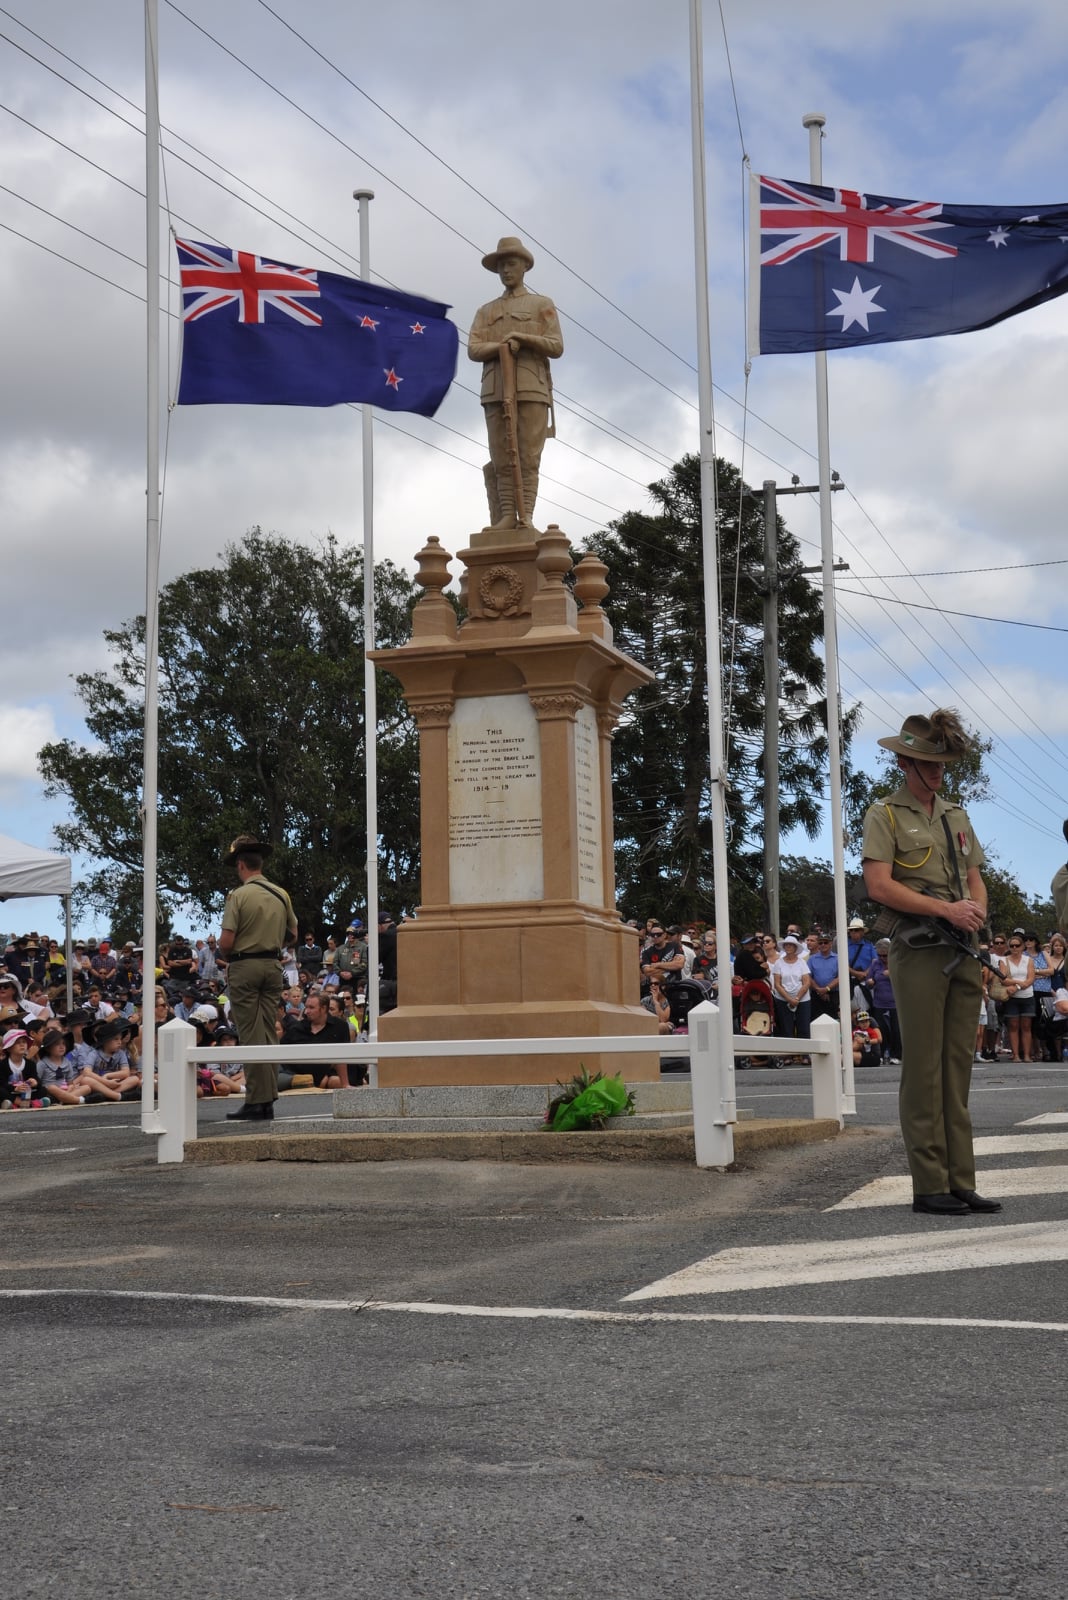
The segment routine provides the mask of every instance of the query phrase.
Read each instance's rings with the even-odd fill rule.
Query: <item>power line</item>
[[[181,160],[200,176],[215,184],[223,189],[223,191],[229,194],[240,202],[247,205],[261,215],[268,217],[268,220],[273,221],[277,219],[269,217],[267,213],[261,211],[259,207],[254,206],[243,196],[235,194],[232,190],[228,189],[226,185],[220,184],[218,179],[214,178],[209,174],[204,172],[193,163],[188,161],[177,152],[172,152],[177,159]],[[105,106],[95,96],[87,95],[87,92],[81,89],[78,85],[74,84],[61,73],[56,72],[56,69],[49,67],[47,63],[41,62],[38,57],[32,55],[32,52],[26,52],[22,46],[15,44],[15,41],[8,41],[15,45],[15,48],[20,49],[32,59],[40,65],[44,66],[47,70],[52,72],[64,82],[73,87],[81,93],[86,95],[92,102],[100,106],[114,115],[119,116],[119,115],[113,108]],[[283,91],[279,89],[267,79],[260,74],[256,73],[253,69],[249,68],[248,70],[252,71],[254,76],[255,76],[274,92],[280,95],[285,101],[296,109],[300,111],[302,115],[308,116],[313,123],[324,131],[327,132],[330,137],[335,138],[337,137],[331,133],[329,129],[324,128],[323,124],[319,123],[318,120],[313,117],[308,113],[287,95]],[[242,65],[248,65],[244,62],[225,46],[223,45],[197,23],[190,18],[176,6],[171,7],[180,13],[179,14],[213,43],[226,54],[236,61],[237,61]],[[213,164],[219,166],[220,170],[227,171],[228,175],[236,177],[236,181],[238,181],[245,184],[245,180],[238,178],[227,169],[217,162],[211,156],[206,156],[203,158],[213,162]],[[853,495],[854,502],[858,505],[858,507],[868,519],[872,526],[875,527],[877,532],[880,531],[870,516],[860,504],[855,495]],[[799,445],[797,442],[789,438],[789,436],[782,433],[781,430],[775,429],[774,431],[780,434],[780,436],[788,440],[795,448],[804,449],[804,447]],[[629,361],[630,359],[617,350],[606,341],[600,340],[601,343],[605,345],[605,347],[611,350],[616,354],[621,356],[625,360]],[[619,475],[626,478],[628,475],[622,473],[616,468],[605,462],[597,463],[603,466],[608,470],[615,472]],[[268,199],[268,203],[274,205],[277,203],[262,195],[262,192],[254,189],[251,185],[244,185],[250,188],[255,193],[260,194],[262,198]],[[645,373],[644,369],[638,367],[637,370],[641,371],[646,376],[650,378],[654,382],[658,383],[661,381],[654,378],[652,374]],[[429,214],[439,221],[443,221],[445,220],[437,216],[437,214],[431,211],[427,207],[423,206],[423,209],[428,211]],[[417,201],[414,196],[408,195],[408,191],[401,189],[400,192],[405,193],[407,197],[412,199],[417,205],[422,205],[422,202]],[[685,397],[677,395],[675,391],[669,389],[669,392],[676,395],[676,398],[680,399],[683,403],[690,404],[687,400],[686,402]],[[190,148],[197,149],[197,147],[190,144],[179,135],[174,135],[177,137]],[[132,128],[136,126],[130,123],[125,118],[119,117],[119,120],[123,122],[124,124]],[[724,428],[724,432],[735,438],[739,437],[738,435],[734,434],[732,430]],[[615,426],[613,425],[608,425],[602,421],[600,425],[605,431],[609,431],[609,426]],[[606,507],[607,510],[614,511],[617,509],[607,505],[605,502],[598,502]],[[783,463],[775,462],[774,464],[782,470],[786,470]],[[750,414],[748,410],[748,405],[743,405],[743,411],[746,416]],[[48,45],[48,41],[43,40],[41,35],[34,33],[33,36],[40,39]],[[865,575],[857,574],[861,581],[868,581]],[[765,456],[765,459],[771,460],[774,458],[767,457],[764,451],[759,451],[758,453]],[[942,609],[933,606],[928,608],[918,608],[921,609],[930,609],[938,611]],[[732,401],[732,403],[739,404],[741,402],[736,401],[733,396],[728,396]],[[809,543],[812,542],[802,539],[798,535],[800,543]],[[64,59],[71,60],[71,58],[67,56],[62,52],[56,52],[64,56]],[[472,241],[466,239],[464,235],[460,234],[460,237],[465,239],[468,244],[472,244]],[[96,79],[94,74],[89,74],[89,76],[94,77],[95,81],[103,83],[103,80]],[[614,305],[607,297],[601,297],[605,299],[606,303]],[[596,463],[596,458],[587,455],[587,458]],[[125,185],[132,189],[136,193],[140,193],[131,185]],[[571,270],[566,263],[562,262],[561,263],[567,270]],[[628,481],[637,483],[638,480],[629,477]],[[289,27],[289,24],[285,23],[284,19],[280,19],[283,23],[283,25]],[[69,150],[72,147],[64,145],[63,147]],[[28,239],[28,236],[20,235],[23,239]],[[293,213],[285,213],[292,218]],[[928,664],[933,667],[933,663],[928,660]],[[71,258],[61,257],[61,259],[69,260]],[[353,85],[353,86],[359,90],[359,85]],[[593,426],[598,426],[598,422],[594,422]],[[5,14],[10,16],[11,13],[5,11]],[[28,121],[28,119],[22,118],[19,120]],[[63,141],[57,141],[56,142],[62,145]],[[52,251],[51,254],[58,254],[60,253]],[[109,92],[116,93],[117,91],[109,90]],[[75,154],[80,154],[80,152],[72,151]],[[118,179],[116,181],[122,182],[125,180]],[[119,97],[125,100],[127,98],[123,96]],[[19,230],[9,230],[16,233]],[[560,260],[560,258],[554,256],[554,259]],[[466,388],[468,386],[460,385],[460,387]],[[1042,626],[1035,624],[1031,624],[1031,626]],[[726,391],[720,390],[721,393],[727,393]],[[574,492],[585,493],[584,491],[576,491]],[[314,50],[315,46],[308,46]],[[204,154],[198,150],[197,154]],[[318,234],[318,230],[311,230]],[[56,48],[54,47],[49,44],[49,48]],[[36,131],[44,132],[45,131],[40,129]],[[596,335],[593,335],[594,338],[600,338]],[[28,242],[37,242],[32,240],[28,240]],[[630,364],[637,366],[636,362]],[[596,498],[591,496],[587,496],[587,498]],[[764,419],[757,418],[760,422]],[[959,668],[960,663],[955,663]],[[26,30],[32,33],[34,30]],[[54,137],[51,135],[45,135],[48,137]],[[348,146],[344,147],[348,149],[352,148]],[[375,172],[381,169],[375,168]],[[961,615],[969,615],[965,613],[961,613]],[[105,169],[100,168],[99,170],[104,171]],[[454,232],[458,232],[458,230],[453,229]],[[577,447],[570,447],[572,448],[577,450]],[[880,534],[884,539],[885,541],[885,536]],[[26,26],[20,23],[19,26]],[[126,103],[131,104],[127,99]],[[452,226],[446,223],[445,223],[446,226]],[[319,237],[324,237],[326,236],[319,235]],[[615,512],[617,515],[622,513]],[[95,166],[95,163],[89,163]],[[114,174],[108,174],[114,177]],[[633,436],[628,436],[629,438],[633,438]],[[592,415],[597,416],[594,412]],[[577,452],[579,453],[586,454],[583,452]],[[594,520],[592,519],[583,519],[586,520]],[[854,591],[845,591],[848,592],[856,592]],[[390,115],[388,112],[384,114]],[[30,126],[34,126],[33,124],[29,124]],[[343,143],[345,141],[337,141]],[[353,152],[354,154],[358,154],[357,152]],[[285,209],[280,207],[277,209]],[[71,263],[77,265],[79,263]],[[578,326],[582,326],[581,324],[577,324]],[[771,424],[767,424],[770,428]],[[909,574],[901,574],[905,576]],[[1025,626],[1029,624],[1021,624]],[[5,8],[0,8],[1,11]],[[12,113],[17,116],[17,113]],[[544,248],[544,245],[539,247]],[[295,32],[297,30],[290,30]],[[582,513],[575,513],[580,515]],[[171,0],[168,0],[170,4]],[[13,19],[17,21],[19,19]],[[346,76],[343,73],[342,76]],[[107,87],[109,86],[105,85],[103,86]],[[361,89],[359,92],[363,92]],[[33,204],[35,203],[31,202],[29,203]],[[109,279],[104,281],[110,281]],[[128,290],[123,292],[129,292]],[[668,385],[663,387],[669,387]],[[590,419],[584,419],[588,421]],[[549,253],[552,254],[551,250]],[[276,13],[271,13],[276,15]],[[871,597],[874,598],[878,597]]]
[[[524,236],[584,286],[632,325],[693,372],[697,371],[695,364],[675,350],[575,269],[501,206],[489,197],[370,94],[265,0],[257,0],[261,6],[328,67],[469,190],[513,226],[522,229]],[[173,0],[166,0],[174,9]]]
[[[171,138],[176,138],[188,148],[193,150],[205,160],[210,162],[249,190],[253,193],[264,199],[283,216],[298,222],[300,226],[315,234],[318,239],[325,240],[326,236],[312,225],[298,218],[291,212],[270,197],[265,195],[253,185],[243,178],[233,172],[214,157],[200,150],[200,148],[172,130],[166,129]],[[39,58],[5,34],[0,34],[0,38],[4,39],[23,54],[75,90],[101,109],[113,116],[123,124],[136,133],[141,134],[141,130],[138,124],[132,122],[94,96],[53,67]],[[277,222],[277,218],[251,202],[244,196],[236,193],[210,174],[205,172],[178,152],[163,146],[165,153],[180,161],[184,165],[222,190],[257,214],[272,222]],[[562,314],[596,341],[634,367],[638,372],[647,377],[653,382],[664,388],[675,398],[694,409],[696,408],[693,403],[661,381],[634,362],[627,356],[598,335],[594,333],[568,313],[562,311]],[[110,93],[114,95],[140,114],[140,108],[119,91],[114,89],[103,80],[83,67],[71,57],[59,49],[43,36],[31,29],[26,28],[28,32],[77,68],[77,70],[84,71],[93,81],[98,83]],[[260,74],[254,72],[254,69],[250,68],[248,70],[274,92],[306,116],[318,127],[325,131],[332,138],[338,138],[330,130],[326,128],[288,96]],[[755,419],[771,429],[797,448],[801,449],[805,448],[790,439],[778,429],[755,414],[749,412],[746,404],[739,401],[717,385],[714,385],[718,392],[725,395],[732,403],[741,407],[744,416],[752,415]],[[229,50],[198,24],[188,17],[176,5],[171,7],[178,12],[209,40],[240,64],[245,65],[238,56]],[[33,128],[44,136],[51,139],[72,154],[80,155],[80,153],[53,135],[24,118],[20,118]],[[615,424],[608,424],[604,418],[595,420],[593,425],[607,432],[609,428],[615,429],[618,436],[622,437],[624,441],[633,440],[634,436],[627,434],[625,430],[619,429]],[[757,454],[781,471],[787,471],[790,469],[785,464],[753,445],[753,448]],[[321,246],[316,245],[303,234],[297,232],[291,228],[286,229],[294,237],[307,244],[312,248],[321,249]],[[743,437],[720,423],[721,430],[727,435],[744,445]],[[342,249],[343,253],[351,260],[357,259],[348,251],[327,240],[327,244],[333,249]],[[26,27],[23,23],[5,8],[0,7],[0,12],[13,18],[19,26]],[[393,287],[399,287],[381,274],[376,272],[375,276],[381,281]],[[565,399],[571,399],[573,405],[581,404],[561,390],[557,390],[558,395]],[[398,185],[398,189],[418,205],[422,206],[422,201],[421,203]],[[423,206],[435,220],[441,220],[436,213]],[[143,192],[128,184],[132,191],[143,198]],[[609,470],[618,473],[618,469],[612,467],[607,463],[601,463]],[[348,149],[360,159],[365,159],[345,144],[344,148]],[[385,174],[381,174],[388,183],[392,181]],[[607,304],[615,304],[604,296]],[[561,263],[567,270],[572,271],[565,263]],[[106,173],[108,169],[98,168],[98,170]],[[640,449],[641,441],[634,441]],[[598,414],[591,412],[591,416],[596,418]],[[568,407],[565,405],[560,408],[567,411]],[[378,172],[381,170],[373,166],[374,171]],[[663,457],[664,452],[656,452]],[[96,163],[89,162],[90,165],[96,166]],[[124,182],[124,180],[116,179],[116,181]],[[10,110],[6,105],[3,109]],[[19,114],[11,112],[12,116]],[[461,239],[466,237],[460,234]],[[468,244],[472,242],[465,239]],[[801,541],[807,543],[812,541]],[[114,177],[114,174],[107,174]],[[625,477],[625,474],[618,474]],[[173,0],[168,0],[169,4]],[[667,465],[671,464],[668,460]],[[643,449],[642,453],[646,453]]]
[[[994,624],[1068,633],[1068,627],[981,615],[932,605],[927,605],[895,597],[870,595],[862,591],[842,588],[836,585],[836,592],[873,600],[881,604],[889,604],[900,605],[912,610],[934,611],[943,616],[955,616]]]
[[[1000,574],[1005,572],[1068,564],[1068,558],[1057,558],[1049,560],[1008,564],[999,564],[995,566],[964,569],[949,569],[922,573],[902,572],[883,574],[863,573],[865,581],[896,581],[904,579],[917,580],[945,576],[966,576],[979,575],[993,572]]]

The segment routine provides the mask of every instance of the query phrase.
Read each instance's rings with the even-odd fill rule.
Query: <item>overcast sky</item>
[[[176,229],[303,265],[357,272],[355,187],[373,187],[371,274],[451,303],[461,331],[497,285],[479,263],[502,234],[522,233],[538,259],[528,282],[558,303],[567,347],[557,367],[559,441],[546,447],[537,521],[558,521],[577,543],[620,511],[649,508],[646,485],[697,444],[687,0],[543,0],[536,8],[474,0],[452,8],[422,0],[270,0],[160,0],[160,92],[167,203]],[[0,501],[8,608],[0,638],[0,830],[45,847],[63,810],[41,796],[35,754],[45,739],[83,733],[71,675],[106,664],[102,632],[144,609],[143,22],[138,0],[10,0],[0,8],[0,284],[3,288]],[[1063,300],[978,334],[836,354],[830,360],[832,460],[849,489],[836,497],[841,682],[847,703],[864,702],[859,764],[874,767],[875,741],[911,711],[949,703],[992,739],[994,799],[973,812],[980,839],[1030,892],[1044,892],[1064,849],[1060,828],[1066,786],[1064,397],[1068,389],[1068,303]],[[723,0],[736,112],[717,5],[705,0],[706,101],[718,448],[753,482],[814,476],[815,429],[812,356],[757,357],[745,392],[742,141],[756,171],[808,178],[807,110],[826,113],[825,183],[922,200],[1032,206],[1068,201],[1068,15],[1061,0],[880,1]],[[305,541],[360,539],[359,423],[356,411],[202,407],[173,412],[169,429],[162,581],[203,564],[255,523]],[[406,566],[431,532],[455,553],[485,520],[477,372],[461,349],[459,377],[435,420],[385,416],[376,423],[376,550]],[[818,560],[818,508],[794,499],[786,520]],[[176,296],[165,320],[173,389]],[[830,856],[829,839],[785,847]]]

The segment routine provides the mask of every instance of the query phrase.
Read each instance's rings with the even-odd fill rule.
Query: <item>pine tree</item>
[[[713,890],[699,459],[690,454],[676,464],[667,478],[650,486],[658,514],[627,513],[588,544],[608,565],[612,591],[606,603],[619,645],[655,672],[655,681],[632,696],[614,740],[614,783],[619,901],[625,915],[643,918],[653,912],[671,922],[710,916]],[[763,498],[748,489],[731,463],[717,460],[717,483],[723,684],[730,790],[727,801],[731,912],[734,925],[761,920],[764,747],[763,574]],[[778,525],[780,678],[790,693],[781,696],[779,740],[780,834],[799,826],[812,837],[819,825],[828,755],[823,661],[816,651],[822,637],[821,594],[801,572],[800,548],[780,517]],[[850,716],[842,729],[845,750],[853,728]]]

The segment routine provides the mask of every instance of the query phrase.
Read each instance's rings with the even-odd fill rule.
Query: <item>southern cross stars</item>
[[[376,331],[378,324],[378,320],[372,318],[366,315],[361,317],[359,325],[362,328],[369,328]]]
[[[865,332],[870,332],[868,318],[872,313],[883,313],[887,309],[874,304],[874,297],[880,290],[882,286],[878,285],[866,291],[861,288],[859,278],[855,277],[851,289],[847,292],[832,290],[840,302],[837,307],[827,312],[827,316],[839,316],[843,317],[842,333],[857,323]]]
[[[386,381],[386,385],[399,392],[399,386],[404,380],[398,376],[393,368],[388,369],[383,369]]]

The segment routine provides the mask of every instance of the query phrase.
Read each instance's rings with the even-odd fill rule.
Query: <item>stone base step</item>
[[[367,1087],[337,1090],[334,1094],[333,1116],[339,1120],[374,1121],[377,1125],[380,1119],[402,1119],[407,1127],[431,1119],[446,1119],[447,1126],[459,1130],[462,1121],[475,1121],[480,1125],[496,1128],[502,1118],[505,1126],[515,1125],[515,1119],[533,1120],[535,1126],[541,1126],[549,1103],[560,1092],[557,1084],[541,1085],[394,1086],[374,1089]],[[693,1120],[689,1077],[682,1081],[666,1080],[627,1084],[635,1096],[637,1116],[679,1114],[682,1122]],[[637,1126],[635,1117],[623,1119],[629,1126]]]

